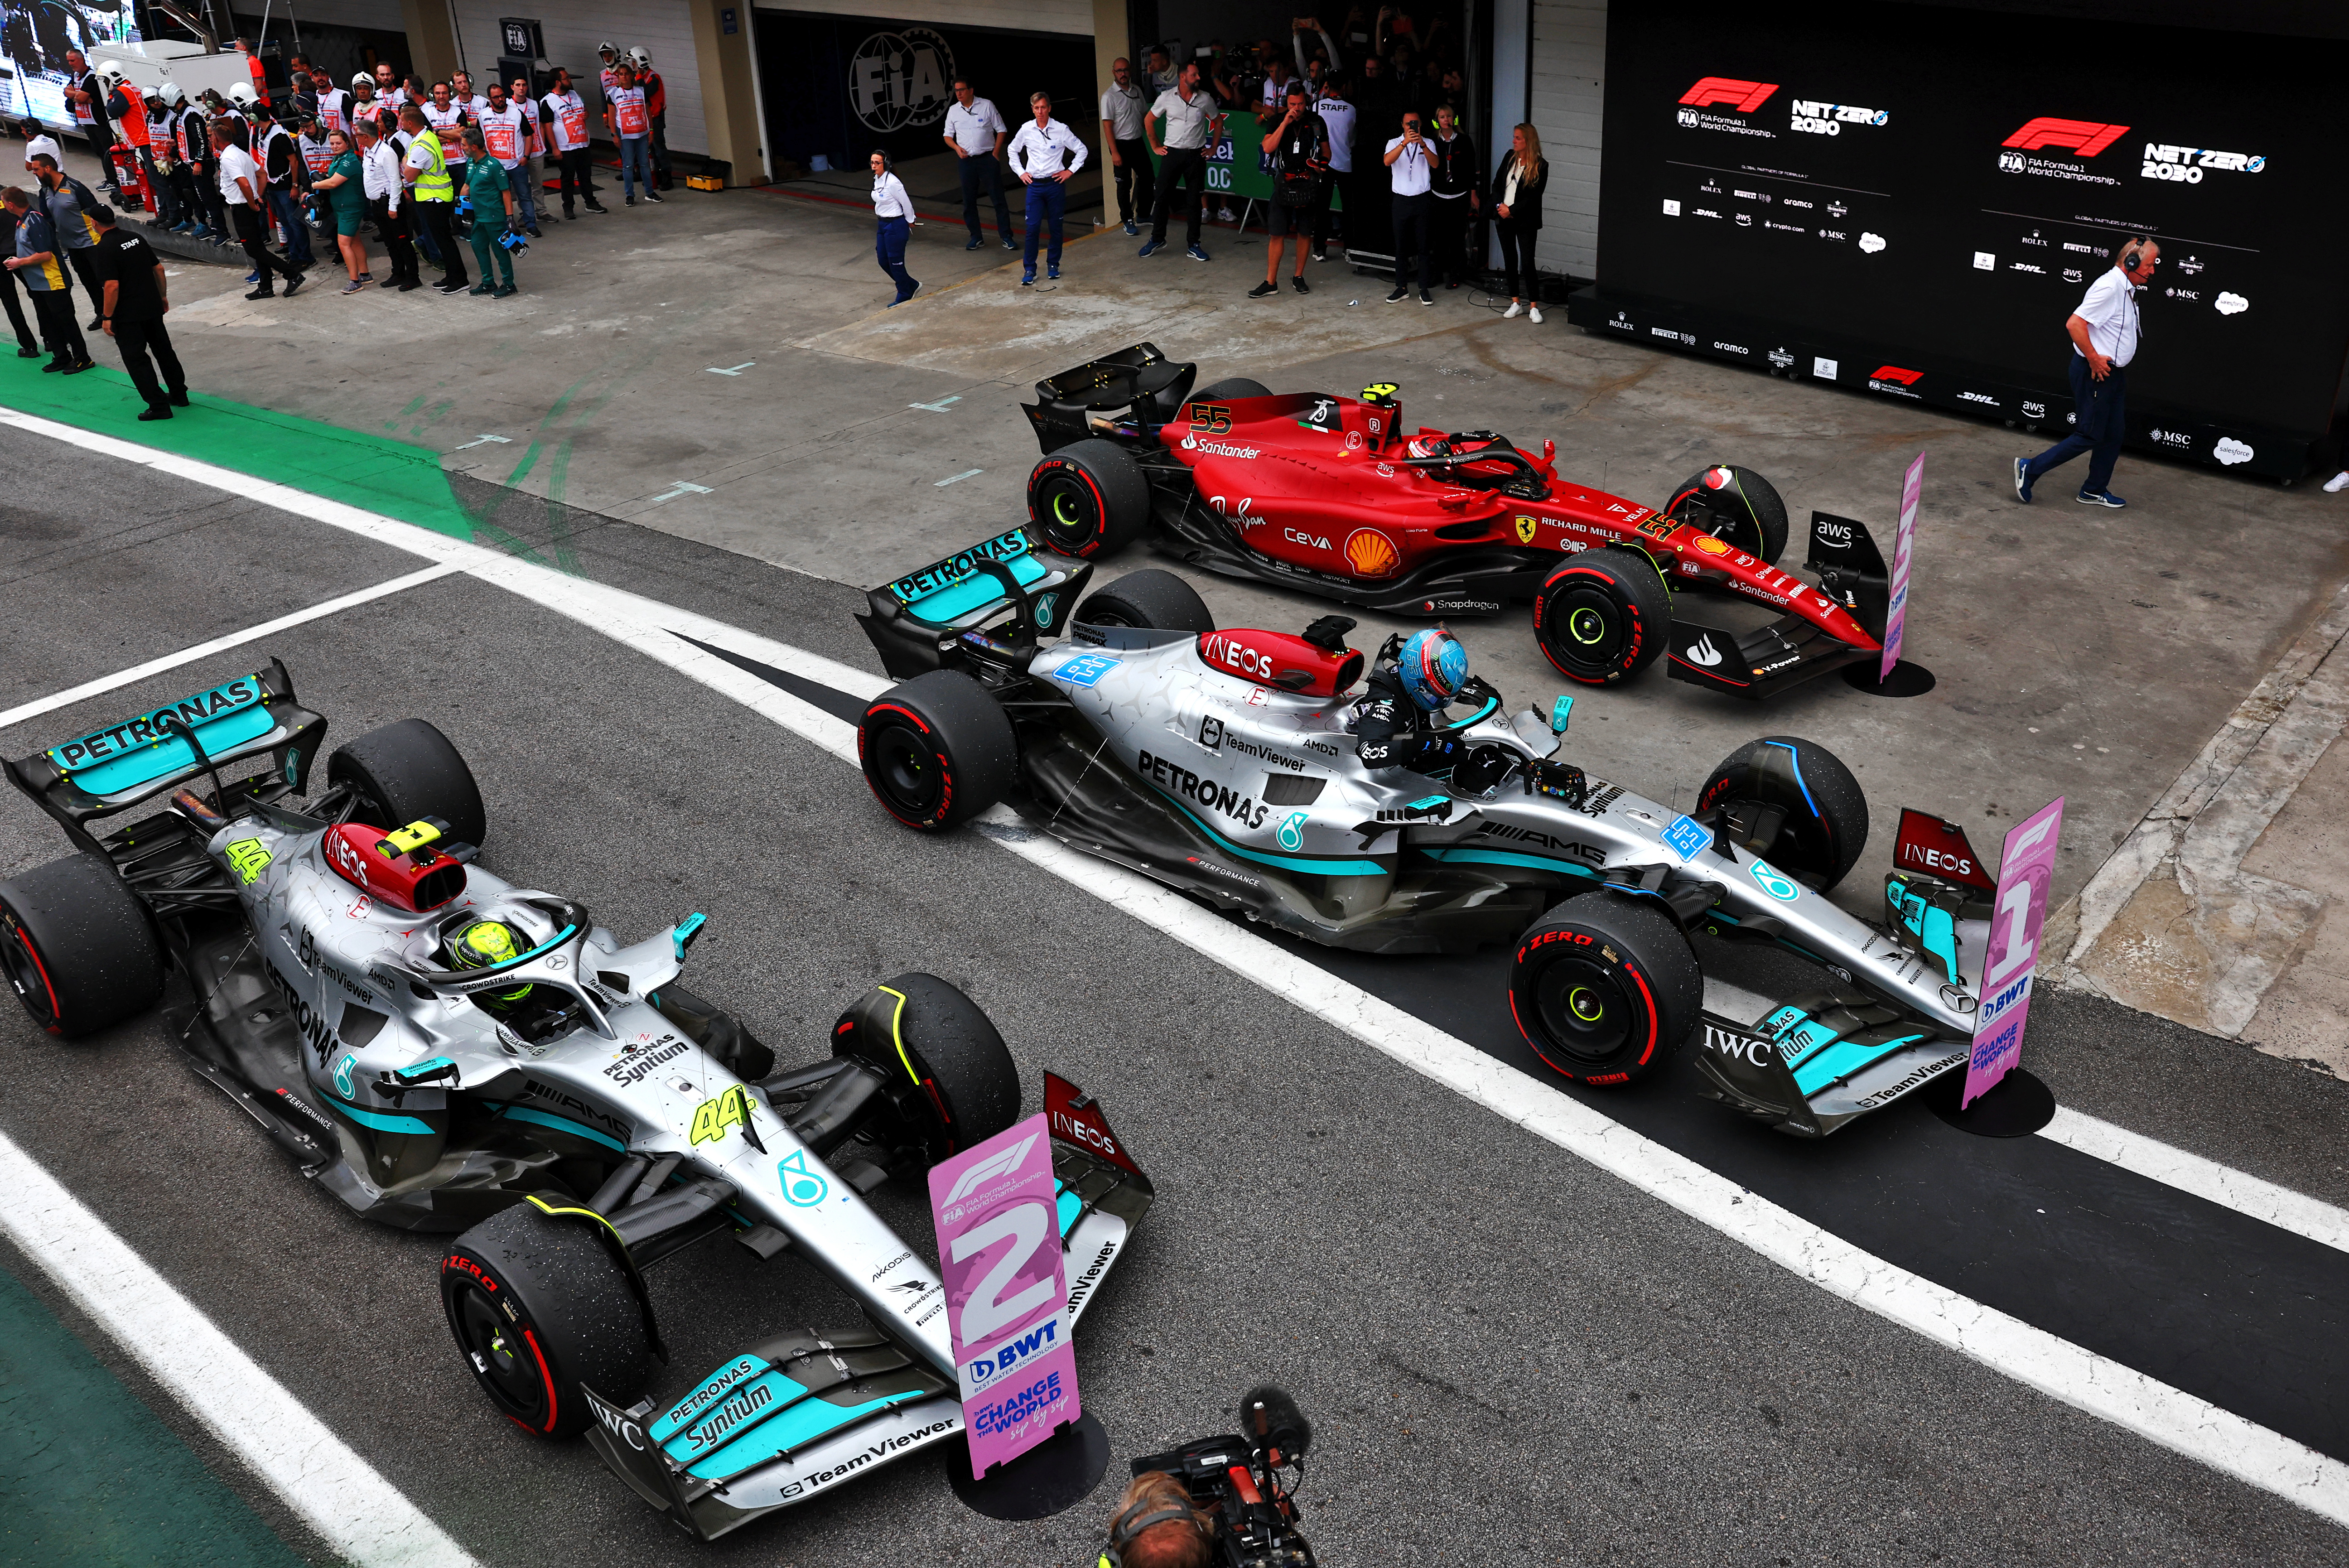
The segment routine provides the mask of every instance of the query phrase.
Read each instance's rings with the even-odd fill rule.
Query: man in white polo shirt
[[[2075,347],[2068,369],[2075,404],[2074,429],[2064,439],[2034,458],[2013,460],[2017,499],[2029,504],[2036,480],[2085,452],[2093,454],[2085,483],[2075,498],[2082,504],[2117,509],[2127,504],[2107,488],[2125,433],[2125,369],[2133,359],[2141,338],[2137,293],[2149,284],[2159,259],[2159,245],[2147,237],[2128,238],[2115,254],[2115,265],[2094,282],[2064,325]]]
[[[1409,278],[1414,254],[1417,258],[1419,298],[1423,306],[1434,305],[1430,285],[1433,156],[1422,131],[1420,114],[1407,109],[1402,117],[1402,134],[1387,142],[1383,157],[1391,182],[1394,254],[1394,289],[1385,297],[1388,303],[1402,302],[1410,294]]]
[[[1137,218],[1148,220],[1154,205],[1154,172],[1148,152],[1144,123],[1152,98],[1133,82],[1130,60],[1121,57],[1112,62],[1112,86],[1102,93],[1100,105],[1103,136],[1114,171],[1115,191],[1124,233],[1131,236],[1138,234]]]
[[[982,188],[992,199],[999,241],[1005,250],[1019,249],[1012,231],[999,158],[1009,130],[991,100],[978,97],[968,79],[958,78],[951,84],[956,102],[947,111],[943,139],[957,156],[968,241],[966,250],[978,250],[983,244],[978,200]]]
[[[1168,215],[1187,184],[1192,197],[1186,213],[1186,255],[1202,263],[1211,259],[1200,242],[1206,196],[1206,160],[1208,142],[1222,114],[1216,99],[1201,84],[1199,65],[1194,60],[1184,64],[1175,87],[1159,96],[1144,120],[1144,132],[1151,137],[1152,150],[1162,159],[1151,237],[1137,253],[1145,258],[1165,245]],[[1164,134],[1153,131],[1154,122],[1164,122]]]

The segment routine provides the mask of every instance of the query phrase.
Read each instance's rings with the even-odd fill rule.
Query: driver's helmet
[[[1433,712],[1444,707],[1456,697],[1468,678],[1468,658],[1464,646],[1448,632],[1439,628],[1414,632],[1403,644],[1398,655],[1399,677],[1407,695],[1421,711]]]
[[[1422,436],[1413,438],[1407,444],[1407,455],[1416,458],[1438,457],[1448,458],[1454,455],[1454,450],[1450,440],[1440,436]]]
[[[500,919],[483,919],[461,927],[447,940],[450,968],[460,971],[484,968],[512,960],[528,950],[531,944],[526,933]],[[496,1008],[509,1008],[527,998],[533,987],[526,982],[511,991],[476,993],[477,999]]]

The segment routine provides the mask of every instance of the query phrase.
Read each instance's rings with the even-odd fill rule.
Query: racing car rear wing
[[[957,645],[968,637],[1004,652],[1061,631],[1091,579],[1092,566],[1040,558],[1026,528],[1017,528],[976,545],[868,592],[868,613],[856,616],[892,679],[900,680],[955,664]]]
[[[1097,413],[1131,409],[1141,421],[1153,426],[1172,423],[1188,397],[1196,376],[1196,363],[1170,361],[1152,344],[1144,341],[1037,382],[1038,403],[1023,406],[1045,454],[1094,434],[1091,418]]]
[[[265,668],[54,745],[27,757],[5,762],[10,780],[61,825],[77,846],[96,852],[102,848],[88,829],[90,820],[137,805],[191,780],[268,753],[273,761],[269,774],[222,786],[221,792],[255,799],[304,791],[310,768],[326,734],[326,719],[300,706],[283,662],[273,659]]]

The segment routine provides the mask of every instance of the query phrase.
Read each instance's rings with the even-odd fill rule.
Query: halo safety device
[[[1406,639],[1398,654],[1398,675],[1407,695],[1421,711],[1433,712],[1447,705],[1458,695],[1468,677],[1468,659],[1464,646],[1442,628],[1418,631]]]

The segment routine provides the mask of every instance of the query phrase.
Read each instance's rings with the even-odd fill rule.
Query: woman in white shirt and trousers
[[[922,286],[908,274],[904,261],[911,224],[918,221],[906,189],[892,170],[886,153],[876,150],[869,156],[873,176],[872,199],[877,220],[876,256],[879,266],[894,280],[898,293],[889,307],[906,302]]]

